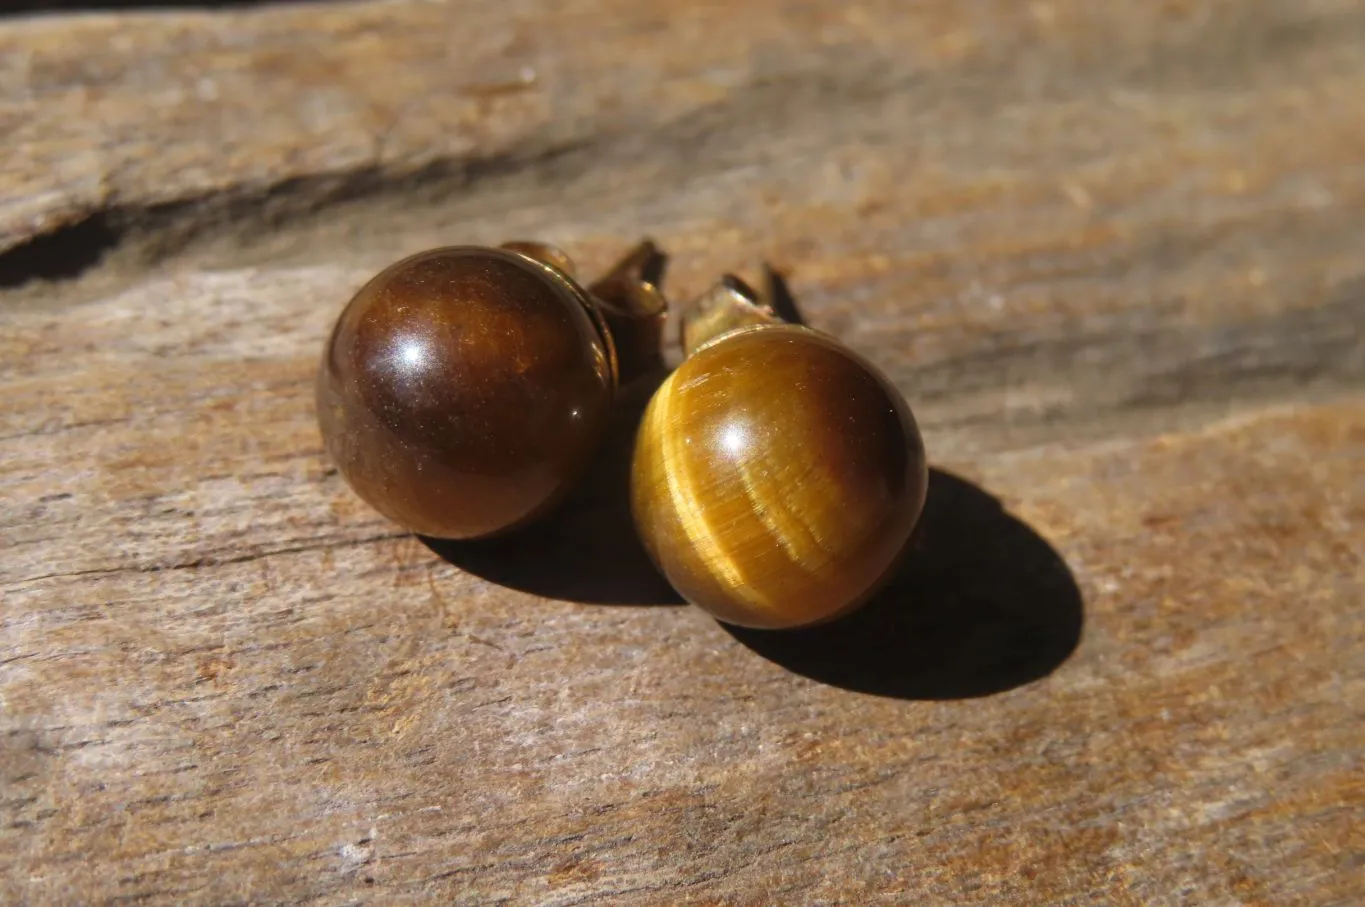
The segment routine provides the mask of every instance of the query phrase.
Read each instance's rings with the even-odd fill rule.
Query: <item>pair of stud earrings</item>
[[[416,533],[443,539],[472,539],[509,533],[547,514],[577,481],[604,439],[617,388],[663,365],[669,311],[660,287],[665,256],[645,241],[597,281],[584,287],[564,253],[539,243],[437,248],[396,262],[369,281],[343,310],[327,342],[317,380],[317,413],[326,448],[350,487],[376,510]],[[869,362],[829,336],[799,324],[775,274],[760,294],[729,274],[679,314],[682,360],[653,393],[637,432],[630,476],[632,513],[644,547],[659,570],[685,599],[729,624],[771,629],[807,626],[837,618],[864,603],[890,577],[905,551],[924,504],[928,471],[921,435],[901,393]]]

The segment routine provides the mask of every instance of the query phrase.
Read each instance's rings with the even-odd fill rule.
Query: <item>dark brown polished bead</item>
[[[560,268],[523,252],[479,247],[450,247],[419,253],[390,266],[364,286],[343,311],[327,343],[316,386],[318,416],[326,448],[348,483],[365,501],[402,526],[432,537],[466,539],[497,534],[530,522],[555,504],[583,471],[605,432],[614,392],[614,351],[590,297]]]
[[[924,503],[928,480],[924,447],[913,416],[901,393],[869,362],[824,334],[791,324],[753,323],[728,328],[693,351],[657,390],[646,411],[637,440],[632,472],[632,506],[639,533],[656,565],[683,597],[723,621],[743,626],[775,629],[811,625],[838,617],[866,601],[889,578],[905,550]]]

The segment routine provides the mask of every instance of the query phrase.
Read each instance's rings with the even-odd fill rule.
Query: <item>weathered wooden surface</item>
[[[1334,0],[1164,2],[674,3],[372,3],[0,20],[0,367],[0,585],[0,899],[10,903],[455,902],[1353,904],[1365,899],[1365,468],[1365,3]],[[670,285],[682,295],[765,257],[787,270],[811,318],[882,364],[912,400],[938,469],[918,554],[889,594],[854,622],[813,637],[734,634],[678,606],[642,561],[622,509],[618,445],[576,503],[519,544],[431,550],[365,510],[324,462],[312,417],[310,377],[325,328],[360,280],[399,254],[443,242],[543,237],[598,267],[644,233],[675,253]]]

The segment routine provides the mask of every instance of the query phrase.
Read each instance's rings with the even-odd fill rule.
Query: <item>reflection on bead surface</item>
[[[762,325],[728,333],[690,355],[656,392],[641,424],[632,471],[632,509],[645,546],[660,569],[683,597],[724,621],[750,627],[779,628],[809,625],[836,617],[860,605],[887,580],[903,552],[921,510],[927,486],[927,467],[922,441],[904,397],[868,362],[824,335],[795,325]]]
[[[420,253],[390,266],[362,288],[342,313],[327,344],[317,381],[317,411],[326,447],[343,476],[362,498],[388,517],[420,534],[454,539],[490,536],[526,523],[553,506],[583,470],[605,431],[613,394],[612,350],[585,293],[560,270],[511,251],[476,247],[452,247]]]

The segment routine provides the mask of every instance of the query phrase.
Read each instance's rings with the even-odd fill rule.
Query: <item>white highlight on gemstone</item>
[[[400,368],[410,371],[416,371],[424,365],[427,357],[427,349],[425,344],[419,339],[408,338],[400,341],[396,353],[396,357]]]
[[[743,451],[747,440],[742,426],[732,425],[723,430],[720,440],[722,448],[730,455],[737,456]]]

